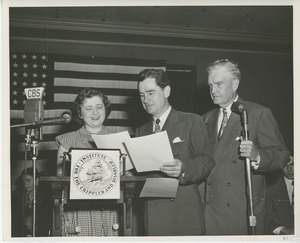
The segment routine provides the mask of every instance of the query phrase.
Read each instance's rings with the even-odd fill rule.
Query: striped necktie
[[[220,139],[226,126],[228,121],[227,111],[224,107],[223,109],[223,117],[220,128],[218,135],[218,139]]]
[[[156,133],[161,131],[160,124],[159,126],[160,122],[160,119],[156,119],[155,124],[154,133]]]

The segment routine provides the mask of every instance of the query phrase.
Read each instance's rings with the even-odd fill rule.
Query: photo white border
[[[9,7],[46,7],[97,6],[163,6],[170,5],[174,6],[195,5],[264,5],[292,5],[294,9],[293,19],[294,27],[294,109],[294,145],[295,171],[300,171],[300,166],[297,161],[300,160],[299,146],[299,142],[296,135],[300,133],[298,125],[299,123],[300,96],[296,94],[300,87],[299,69],[300,65],[299,58],[300,49],[299,46],[300,40],[299,33],[300,29],[297,23],[300,23],[300,0],[254,0],[250,1],[238,0],[223,0],[173,0],[143,0],[142,2],[137,0],[112,0],[104,2],[97,0],[87,0],[83,1],[73,0],[33,0],[29,1],[23,0],[2,0],[2,39],[2,66],[2,97],[3,102],[1,116],[2,114],[2,145],[0,151],[3,155],[2,160],[2,169],[3,173],[2,184],[2,194],[4,201],[1,200],[2,204],[2,219],[0,233],[2,233],[2,239],[10,235],[10,205],[10,173],[8,173],[10,164],[10,129],[6,129],[10,127],[9,92],[4,92],[9,90],[9,62],[7,57],[9,57],[9,32],[8,19],[9,21],[8,11]],[[209,236],[185,237],[125,237],[101,239],[101,242],[126,242],[130,241],[141,242],[155,242],[159,241],[168,242],[183,241],[187,242],[200,241],[205,242],[220,241],[224,242],[239,241],[243,242],[288,241],[300,242],[300,222],[299,220],[300,208],[295,207],[295,236],[221,236],[217,237]],[[22,239],[33,241],[66,241],[70,240],[75,241],[100,241],[99,237],[87,238],[78,238],[74,237],[70,238],[59,237],[43,238],[38,238]],[[295,176],[295,205],[300,205],[300,179]],[[11,239],[12,241],[24,241],[20,239]]]

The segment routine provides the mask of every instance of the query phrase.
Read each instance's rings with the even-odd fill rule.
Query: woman
[[[61,135],[56,138],[59,145],[57,157],[57,173],[62,174],[63,156],[64,152],[66,152],[71,148],[93,148],[94,143],[91,134],[95,134],[102,135],[110,133],[107,127],[102,124],[109,115],[111,111],[111,105],[107,97],[98,90],[90,88],[88,88],[81,91],[75,99],[73,107],[73,118],[82,126],[79,130]],[[67,204],[63,213],[62,226],[63,235],[67,236],[71,235],[86,236],[118,236],[118,214],[116,205],[94,207],[92,208],[82,204],[77,210],[69,208]],[[78,230],[80,226],[80,232],[75,232],[77,228]]]

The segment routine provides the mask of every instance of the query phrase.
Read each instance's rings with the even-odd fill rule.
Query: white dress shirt
[[[159,125],[161,129],[162,129],[168,116],[170,112],[172,107],[170,105],[169,108],[165,111],[161,117],[154,117],[153,124],[153,131],[155,131],[155,127],[156,121],[158,118],[160,121]]]

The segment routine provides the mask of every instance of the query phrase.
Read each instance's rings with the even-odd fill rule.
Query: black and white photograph
[[[252,2],[238,1],[158,2],[120,2],[102,3],[88,0],[84,3],[73,1],[13,1],[3,0],[2,44],[3,110],[2,115],[3,187],[3,240],[27,240],[31,237],[43,240],[60,240],[143,241],[147,240],[164,241],[237,240],[300,241],[299,221],[297,216],[298,192],[294,190],[294,174],[294,159],[297,155],[297,112],[297,63],[296,26],[297,6],[295,1],[256,1]]]

